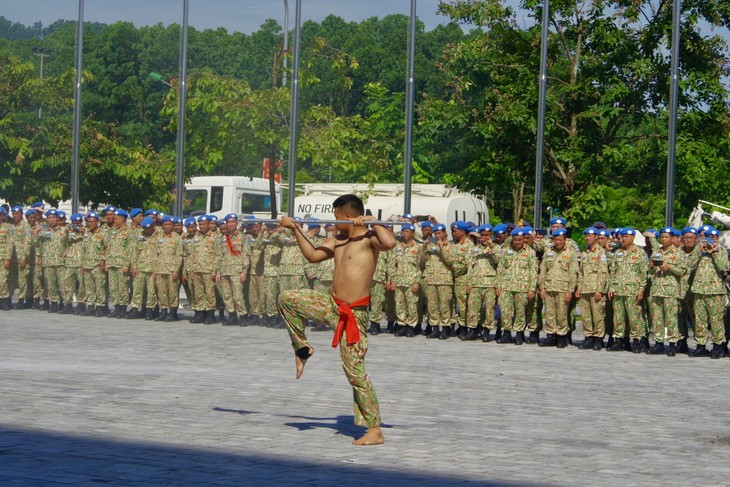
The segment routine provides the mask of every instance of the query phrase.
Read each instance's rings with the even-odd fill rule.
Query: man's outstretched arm
[[[387,251],[393,249],[397,244],[394,234],[391,230],[382,225],[372,225],[371,230],[374,235],[371,238],[371,243],[378,251]],[[353,225],[364,225],[368,221],[374,221],[378,219],[371,215],[365,215],[353,219]]]
[[[297,241],[297,243],[305,258],[311,263],[317,263],[334,257],[334,240],[325,241],[321,246],[315,247],[304,234],[301,228],[296,224],[294,219],[287,216],[279,219],[279,224],[283,227],[291,229]]]

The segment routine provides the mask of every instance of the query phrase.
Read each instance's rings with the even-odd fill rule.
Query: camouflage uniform
[[[585,338],[593,337],[602,339],[605,333],[605,310],[609,276],[608,269],[608,258],[604,249],[596,244],[595,249],[587,249],[580,255],[580,270],[577,287],[580,294],[579,303]],[[595,292],[602,295],[600,301],[595,301]]]
[[[223,242],[220,246],[219,266],[221,278],[220,287],[223,300],[227,311],[230,314],[236,313],[239,317],[245,315],[246,311],[243,290],[243,284],[240,279],[242,274],[245,275],[249,267],[249,256],[244,245],[245,237],[243,233],[237,231],[231,235],[227,235],[223,238]]]
[[[66,251],[62,283],[63,300],[70,306],[72,302],[74,294],[76,294],[77,302],[82,303],[85,299],[82,270],[82,262],[85,257],[83,251],[83,245],[84,229],[77,226],[72,226],[68,234],[68,245]]]
[[[471,266],[468,273],[470,288],[470,292],[468,296],[466,324],[470,328],[475,328],[479,322],[483,307],[484,311],[484,327],[491,332],[495,327],[495,319],[497,276],[497,267],[499,262],[498,247],[480,244],[470,249],[472,256]]]
[[[108,270],[109,290],[109,296],[115,306],[126,307],[129,303],[130,295],[129,291],[130,279],[130,273],[129,271],[135,243],[133,232],[126,224],[119,228],[112,228],[108,230],[107,237],[107,247],[106,266]]]
[[[65,226],[58,225],[55,229],[49,227],[40,235],[43,240],[42,262],[49,298],[52,304],[57,304],[61,301],[62,280],[68,231]]]
[[[162,235],[156,235],[155,239],[157,246],[157,261],[155,271],[155,285],[158,299],[161,310],[170,310],[175,311],[179,308],[180,271],[183,261],[183,249],[182,238],[175,232],[165,235],[163,230]],[[177,279],[173,278],[175,273],[179,273]]]
[[[412,328],[416,326],[418,317],[417,309],[418,295],[412,292],[413,284],[420,283],[421,271],[419,263],[419,247],[414,239],[409,243],[399,242],[393,251],[393,256],[394,268],[392,273],[389,277],[391,282],[395,285],[395,294],[396,314],[399,324],[407,326]]]
[[[314,264],[307,265],[305,271],[314,275],[314,279],[311,287],[318,292],[329,293],[332,286],[334,274],[334,259],[327,259],[327,260]],[[310,240],[315,247],[319,246],[326,240],[316,236]]]
[[[158,248],[155,234],[148,236],[143,233],[134,236],[132,256],[131,261],[133,273],[133,292],[130,307],[138,310],[145,307],[149,309],[156,308],[158,305],[156,294],[154,290],[155,286],[154,273],[158,258],[157,254]]]
[[[709,253],[698,252],[690,257],[688,264],[690,268],[695,270],[695,274],[691,289],[694,306],[695,339],[698,345],[705,345],[707,341],[707,328],[709,324],[712,334],[712,341],[715,346],[722,344],[726,339],[723,317],[725,310],[725,290],[723,282],[723,278],[728,269],[728,254],[721,246],[717,252]]]
[[[463,242],[449,245],[450,251],[443,254],[444,260],[451,269],[454,283],[454,299],[457,311],[454,322],[461,327],[466,326],[467,306],[467,287],[469,283],[468,270],[470,266],[470,250],[474,245],[470,239],[466,238]]]
[[[569,294],[572,298],[576,288],[579,269],[575,252],[567,245],[561,250],[557,250],[554,245],[546,251],[540,266],[539,281],[540,290],[545,293],[546,317],[545,332],[550,335],[565,336],[570,332],[569,302],[565,301],[565,296]]]
[[[276,239],[281,247],[281,251],[278,268],[279,276],[279,293],[289,290],[304,289],[309,288],[305,270],[307,263],[291,231],[287,229],[285,233],[277,234]]]
[[[377,397],[372,384],[365,370],[365,358],[368,347],[367,331],[368,317],[367,308],[353,309],[362,341],[348,345],[344,333],[339,345],[341,360],[345,374],[353,390],[355,424],[371,428],[379,426],[381,421]],[[338,307],[331,295],[309,290],[295,290],[282,293],[278,302],[279,309],[287,324],[287,327],[294,351],[310,346],[305,334],[305,319],[335,327],[340,317]]]
[[[13,254],[14,245],[11,230],[11,225],[0,221],[0,299],[5,300],[8,305],[11,297],[10,292],[9,274],[10,264]],[[3,218],[0,214],[0,220]]]
[[[88,231],[83,235],[83,246],[82,250],[83,254],[82,266],[85,302],[88,307],[98,306],[106,308],[107,304],[107,298],[105,286],[106,274],[102,266],[106,256],[106,241],[101,231],[98,227],[94,232]]]
[[[627,250],[620,248],[615,251],[610,262],[610,278],[609,291],[613,293],[613,304],[614,324],[613,337],[623,339],[626,321],[630,324],[630,339],[639,339],[646,335],[646,323],[641,304],[636,302],[637,294],[645,289],[648,277],[648,261],[646,253],[635,245],[633,245]]]
[[[246,249],[249,255],[250,268],[248,279],[248,293],[249,311],[252,316],[259,316],[263,314],[265,298],[263,285],[264,261],[263,230],[255,237],[250,234],[246,241]]]
[[[526,325],[525,313],[528,300],[528,293],[536,290],[537,282],[538,263],[535,251],[526,244],[521,250],[517,251],[510,246],[506,246],[502,251],[497,269],[497,278],[500,295],[498,299],[503,330],[508,331],[524,332]]]
[[[693,295],[690,288],[694,278],[695,270],[691,264],[693,257],[699,256],[700,252],[700,246],[696,245],[689,253],[683,248],[679,248],[684,254],[687,265],[687,272],[680,278],[679,293],[679,308],[678,329],[680,340],[686,340],[689,330],[688,321],[694,330],[694,319],[695,317],[693,299]]]
[[[11,276],[10,280],[13,284],[10,290],[11,297],[15,287],[19,288],[19,300],[24,300],[25,303],[32,301],[32,288],[30,280],[32,241],[32,229],[26,221],[22,220],[16,224],[10,224],[14,248],[10,270]]]
[[[263,314],[269,317],[274,317],[277,313],[277,301],[279,293],[279,264],[281,256],[281,242],[273,235],[266,231],[262,231],[262,238],[260,241],[263,246],[263,259],[264,263],[263,272],[263,295],[264,299],[262,305]]]
[[[187,234],[182,240],[183,254],[183,272],[187,277],[187,284],[189,293],[188,300],[191,309],[198,311],[202,309],[197,300],[198,294],[196,294],[192,277],[195,267],[195,255],[194,251],[196,242],[195,240],[200,237],[196,234],[194,237]]]
[[[424,293],[426,301],[428,320],[428,325],[439,327],[448,327],[451,323],[453,304],[453,277],[450,266],[447,262],[445,256],[451,253],[451,244],[445,242],[440,249],[435,243],[429,242],[426,247],[421,247],[420,260],[423,270]]]
[[[43,231],[43,226],[40,222],[32,227],[31,246],[31,280],[32,280],[34,308],[41,298],[47,299],[48,295],[42,262],[42,256],[43,240],[40,238]]]
[[[199,234],[193,238],[193,247],[192,251],[194,254],[193,262],[192,283],[191,289],[195,297],[197,307],[192,308],[196,311],[215,311],[216,307],[215,282],[212,275],[218,271],[218,258],[219,254],[217,236],[208,231],[205,235]]]
[[[370,288],[370,294],[371,298],[370,305],[370,321],[377,324],[381,323],[384,307],[388,323],[396,320],[396,316],[393,299],[387,300],[385,295],[391,293],[390,291],[386,292],[385,285],[389,280],[389,271],[391,268],[392,250],[380,252],[372,282]],[[334,259],[328,259],[326,262],[332,261],[334,264]]]
[[[676,247],[670,245],[668,249],[662,249],[657,252],[662,255],[663,262],[670,265],[670,269],[667,273],[656,267],[651,268],[650,272],[652,279],[650,294],[650,305],[653,324],[653,333],[657,344],[665,341],[665,327],[667,331],[667,340],[671,343],[676,343],[680,338],[678,328],[678,311],[680,292],[680,279],[687,271],[686,260],[683,252]]]

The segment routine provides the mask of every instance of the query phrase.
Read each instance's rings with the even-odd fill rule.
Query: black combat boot
[[[541,347],[553,347],[557,345],[557,336],[554,334],[547,334],[545,339],[540,342],[539,345]]]
[[[32,305],[33,309],[39,310],[41,306],[40,302],[40,298],[37,298],[33,300],[33,304]]]
[[[40,305],[39,309],[42,311],[48,311],[50,308],[50,303],[47,299]]]
[[[244,327],[248,326],[251,316],[249,315],[240,315],[239,318],[239,326]]]
[[[594,337],[585,337],[584,341],[582,343],[578,348],[582,350],[585,350],[592,349],[593,345]]]
[[[525,343],[525,338],[524,331],[520,331],[515,333],[515,335],[513,343],[516,345],[521,345]]]
[[[405,330],[406,326],[397,323],[396,322],[394,330],[395,328],[394,336],[396,337],[400,337],[405,336]]]
[[[724,350],[724,349],[721,344],[714,344],[710,356],[713,359],[717,359],[725,357],[727,355]]]
[[[476,328],[468,328],[462,339],[464,341],[474,341],[477,339],[478,335]]]
[[[450,336],[450,327],[448,326],[441,326],[440,329],[439,339],[441,340],[445,340],[449,338]]]
[[[18,300],[13,307],[13,309],[19,310],[21,309],[25,309],[25,300],[21,298],[21,299]]]
[[[157,316],[152,319],[157,322],[162,322],[166,321],[168,314],[168,310],[166,309],[162,309]],[[153,313],[154,315],[154,310]]]
[[[567,335],[558,335],[556,339],[556,347],[559,348],[564,348],[569,344],[568,337]]]
[[[502,329],[501,326],[498,325],[495,332],[494,339],[496,341],[498,341],[501,337],[502,333]]]
[[[86,311],[86,304],[84,303],[78,303],[75,310],[75,314],[78,315],[84,315],[84,314]]]
[[[674,357],[676,354],[676,344],[671,342],[670,342],[667,348],[666,349],[666,355],[669,357]]]
[[[140,311],[137,307],[132,307],[127,312],[125,317],[128,319],[139,319],[140,317]]]
[[[58,313],[59,309],[58,308],[58,303],[52,302],[51,302],[49,307],[48,310],[49,313]]]
[[[70,302],[66,304],[60,312],[60,314],[65,314],[63,315],[70,314],[74,314],[75,312],[73,308],[73,306],[71,302]]]
[[[676,347],[676,352],[678,353],[689,354],[689,348],[687,344],[687,340],[686,338],[682,338],[677,342]]]
[[[485,328],[482,333],[482,334],[481,338],[482,342],[489,342],[493,341],[494,338],[490,335],[490,330],[487,328]]]
[[[513,343],[511,332],[507,330],[503,330],[501,335],[499,339],[498,338],[497,343],[502,344]]]
[[[206,325],[215,324],[219,321],[216,318],[216,311],[214,310],[207,310],[205,313],[206,317],[204,322]]]
[[[414,335],[422,335],[423,333],[422,325],[420,322],[413,327],[412,328]]]
[[[106,307],[99,305],[95,307],[94,312],[94,317],[105,317],[108,312],[108,308],[104,308]]]
[[[603,347],[603,341],[601,337],[594,337],[594,340],[592,349],[597,351],[602,349]]]
[[[390,334],[394,334],[395,330],[394,328],[395,324],[395,322],[393,321],[388,321],[387,324],[386,333]]]
[[[126,317],[126,313],[127,305],[118,305],[119,310],[118,311],[116,317],[116,319],[125,319]]]
[[[665,352],[665,348],[662,342],[656,342],[652,348],[648,351],[648,354],[653,355],[657,355],[662,354]]]
[[[0,310],[5,311],[9,311],[11,310],[10,301],[11,303],[11,298],[0,298]]]
[[[431,332],[427,337],[427,338],[432,339],[436,339],[440,338],[441,333],[439,327],[437,326],[431,326]]]
[[[690,357],[707,357],[711,355],[711,353],[707,350],[705,345],[697,345],[696,349],[690,353],[689,354]]]
[[[530,333],[526,341],[527,344],[539,344],[539,331],[535,330],[531,332]]]
[[[641,353],[642,352],[640,342],[638,339],[633,339],[631,343],[631,352],[637,354]]]
[[[402,336],[409,338],[413,338],[415,335],[415,331],[414,329],[415,327],[403,325],[404,331]]]
[[[430,324],[426,326],[423,333],[424,333],[424,336],[428,337],[432,334],[433,330],[433,328]]]
[[[225,321],[225,308],[219,308],[218,311],[218,318],[221,323],[224,323]]]
[[[94,306],[92,305],[87,305],[84,313],[82,313],[82,316],[88,316],[86,317],[95,316],[96,312],[96,310]]]
[[[233,313],[229,313],[229,315],[227,319],[221,323],[225,326],[229,326],[238,325],[238,316],[236,312],[231,312]]]
[[[615,352],[620,351],[624,351],[624,347],[623,338],[615,338],[613,343],[611,346],[606,348],[606,351]]]
[[[203,323],[205,319],[205,317],[204,312],[197,310],[195,311],[194,312],[194,316],[190,319],[190,323],[196,324]]]
[[[643,336],[639,341],[641,352],[644,353],[648,352],[649,348],[649,341],[647,336]]]
[[[177,309],[169,309],[171,310],[167,310],[167,314],[164,321],[167,322],[175,322],[179,320],[177,313]]]
[[[381,331],[381,329],[380,324],[373,321],[370,321],[370,326],[368,330],[368,334],[371,335],[379,335]]]

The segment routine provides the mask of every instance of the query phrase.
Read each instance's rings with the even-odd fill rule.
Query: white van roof
[[[186,188],[207,187],[221,186],[222,187],[233,187],[264,191],[269,192],[269,180],[257,177],[235,176],[201,176],[191,178],[190,183],[185,185]],[[280,191],[280,184],[276,183],[277,191]]]

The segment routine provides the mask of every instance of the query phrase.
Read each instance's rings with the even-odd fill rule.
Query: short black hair
[[[339,197],[333,202],[333,208],[336,209],[341,208],[349,213],[353,216],[360,216],[365,214],[365,211],[363,202],[357,195],[353,194],[347,194]]]

